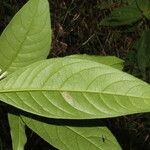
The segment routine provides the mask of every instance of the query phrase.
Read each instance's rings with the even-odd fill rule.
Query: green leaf
[[[150,19],[150,0],[137,0],[137,4],[139,8],[142,12],[144,16],[148,19]]]
[[[82,55],[71,55],[66,57],[68,57],[82,59],[90,60],[96,62],[104,64],[120,70],[124,69],[123,68],[123,66],[124,60],[121,59],[114,56],[102,56],[90,55],[84,54]]]
[[[10,123],[9,126],[10,124],[11,134],[12,140],[13,150],[24,150],[24,145],[25,145],[27,140],[26,137],[25,130],[25,126],[20,117],[17,116],[12,114],[9,114],[8,117]]]
[[[148,31],[144,31],[140,39],[136,45],[137,50],[138,64],[138,65],[140,69],[143,73],[146,71],[146,68],[150,67],[150,30],[146,30]]]
[[[47,0],[29,0],[29,1],[15,16],[6,28],[2,34],[0,38],[0,67],[3,71],[3,72],[7,70],[10,73],[17,69],[17,68],[21,68],[30,64],[36,61],[45,59],[47,56],[49,52],[51,39],[50,18],[49,11],[49,5]]]
[[[121,148],[117,141],[110,131],[105,127],[82,127],[68,126],[64,125],[50,124],[42,122],[32,119],[26,118],[28,117],[23,117],[23,120],[27,125],[30,128],[35,132],[42,138],[49,143],[59,149],[64,150],[83,150],[88,148],[90,150],[121,150]]]
[[[135,4],[133,4],[131,5],[119,8],[114,9],[111,14],[110,17],[108,17],[102,20],[100,24],[100,25],[107,26],[116,26],[127,25],[131,25],[136,22],[143,17],[142,16],[142,15],[140,11]]]
[[[0,67],[5,71],[7,70],[9,74],[18,69],[19,68],[26,66],[30,64],[39,60],[46,59],[50,49],[51,35],[49,8],[49,4],[48,4],[47,0],[30,0],[15,16],[10,23],[6,28],[2,34],[0,38]],[[8,114],[8,118],[11,131],[13,150],[23,150],[26,142],[25,127],[21,121],[20,117],[12,114]]]
[[[6,103],[31,113],[51,118],[87,119],[92,118],[104,118],[144,112],[150,112],[150,86],[146,83],[134,77],[123,72],[108,66],[95,62],[91,61],[72,58],[57,58],[55,59],[47,60],[38,62],[26,67],[19,70],[10,75],[6,78],[0,82],[0,100]]]

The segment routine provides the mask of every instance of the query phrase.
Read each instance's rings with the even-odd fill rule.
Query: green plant
[[[0,100],[21,110],[17,112],[8,114],[9,122],[11,130],[12,140],[14,150],[23,150],[26,142],[25,127],[26,125],[49,143],[60,149],[87,149],[110,149],[117,150],[122,149],[115,138],[111,133],[107,127],[90,126],[90,124],[84,124],[79,122],[79,120],[84,119],[107,118],[150,111],[150,93],[149,95],[150,86],[146,83],[130,75],[121,71],[123,61],[118,58],[110,56],[106,57],[91,56],[85,55],[77,55],[60,58],[46,59],[49,53],[51,41],[51,33],[49,9],[47,0],[30,0],[16,15],[1,35],[0,40],[0,67],[2,70],[0,85]],[[73,123],[71,119],[76,119]]]
[[[148,0],[129,0],[128,2],[127,0],[127,5],[122,7],[117,8],[112,11],[110,16],[102,20],[100,24],[106,26],[114,26],[112,27],[123,25],[131,25],[142,19],[150,19],[150,1]]]
[[[126,31],[133,32],[137,32],[139,37],[141,37],[136,43],[133,47],[137,52],[137,56],[136,58],[137,64],[142,74],[143,78],[143,80],[146,80],[147,82],[147,75],[146,71],[149,67],[149,54],[150,56],[149,47],[149,33],[150,35],[149,26],[147,22],[150,20],[150,1],[148,0],[129,0],[126,5],[115,9],[111,12],[110,16],[105,18],[101,21],[100,25],[105,26],[109,26],[113,27],[124,26],[126,25],[127,29]],[[143,29],[139,29],[136,31],[137,28],[141,28]],[[120,32],[124,32],[124,30],[123,30]],[[129,55],[131,54],[130,52]]]
[[[150,67],[150,54],[149,50],[150,46],[150,29],[148,30],[143,31],[141,38],[137,41],[135,45],[136,45],[135,48],[136,50],[137,48],[137,59],[138,65],[143,75],[145,81],[146,79],[147,81],[146,77],[147,79],[146,75],[147,76],[146,70]]]

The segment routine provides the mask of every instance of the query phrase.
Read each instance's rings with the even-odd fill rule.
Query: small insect
[[[103,143],[104,141],[105,143],[106,139],[103,135],[101,136],[100,137],[100,141],[101,139]]]

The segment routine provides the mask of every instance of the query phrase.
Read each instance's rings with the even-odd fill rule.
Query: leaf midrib
[[[139,98],[150,99],[150,97],[137,96],[129,94],[127,95],[123,94],[119,94],[108,92],[100,91],[102,92],[94,91],[89,91],[79,90],[81,91],[77,90],[66,90],[60,89],[62,90],[54,89],[26,89],[18,90],[20,89],[12,90],[1,90],[0,88],[0,94],[7,93],[11,93],[15,92],[13,93],[18,92],[45,92],[43,91],[48,92],[71,92],[86,93],[101,94],[111,95],[116,96],[124,96],[128,97]]]

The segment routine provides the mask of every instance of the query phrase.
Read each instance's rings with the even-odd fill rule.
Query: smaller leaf
[[[135,4],[133,4],[131,5],[119,8],[113,10],[110,16],[110,17],[107,18],[102,20],[100,24],[100,25],[107,26],[117,26],[126,25],[130,25],[136,22],[140,19],[142,18],[141,12],[140,11]]]
[[[49,143],[59,149],[64,150],[84,150],[88,148],[90,150],[121,150],[121,148],[117,141],[110,131],[105,127],[86,127],[68,126],[64,125],[50,124],[42,122],[32,119],[22,116],[23,120],[29,128],[30,128],[35,132],[42,138]]]
[[[121,59],[114,56],[102,56],[90,55],[84,54],[82,55],[76,55],[66,56],[68,57],[82,59],[90,60],[96,62],[110,66],[117,69],[122,70],[123,68],[123,66],[124,60]]]
[[[137,51],[138,63],[140,70],[144,73],[146,70],[146,68],[150,67],[150,30],[146,30],[148,31],[144,31],[141,38],[140,39],[136,45],[138,53]]]
[[[24,150],[24,145],[25,145],[27,140],[25,132],[25,125],[22,121],[20,117],[21,116],[17,116],[12,114],[8,114],[9,123],[11,131],[11,135],[12,139],[13,150]]]
[[[145,17],[148,19],[150,19],[150,0],[137,0],[137,4],[140,9]]]
[[[121,116],[131,114],[146,112],[150,112],[150,92],[149,94],[150,87],[148,84],[140,80],[117,69],[115,69],[107,65],[102,64],[88,60],[84,60],[76,58],[56,58],[35,63],[27,67],[22,68],[10,75],[5,79],[0,82],[0,100],[6,103],[23,110],[28,112],[42,116],[51,118],[72,119],[85,119],[104,118]]]
[[[49,5],[47,0],[29,0],[18,12],[13,18],[7,26],[0,37],[0,67],[4,73],[6,71],[9,73],[11,73],[18,69],[29,65],[37,61],[39,61],[45,59],[48,55],[50,49],[51,37],[50,17],[49,12]]]

